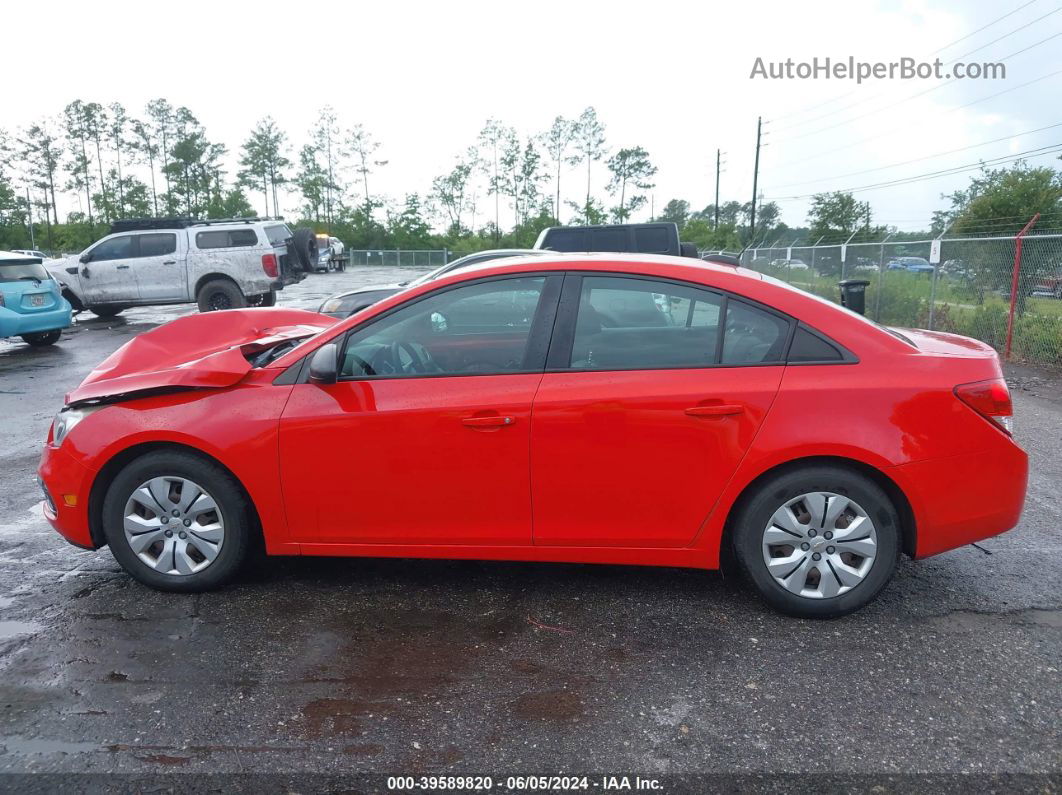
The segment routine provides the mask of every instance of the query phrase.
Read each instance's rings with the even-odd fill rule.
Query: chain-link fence
[[[1062,234],[1032,234],[1020,239],[1013,237],[943,238],[939,240],[893,241],[776,248],[750,248],[741,253],[742,264],[834,301],[841,300],[837,282],[846,278],[867,280],[866,314],[884,325],[915,327],[964,334],[987,342],[1005,354],[1008,350],[1008,329],[1012,338],[1009,350],[1012,359],[1062,367]],[[939,245],[939,263],[931,264],[933,245]]]
[[[446,264],[448,260],[448,251],[444,250],[348,250],[344,252],[350,256],[350,266],[377,266],[423,268],[434,268]]]

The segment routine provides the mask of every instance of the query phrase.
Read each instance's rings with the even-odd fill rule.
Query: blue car
[[[34,346],[52,345],[60,339],[62,329],[69,327],[72,322],[72,306],[61,294],[61,286],[47,271],[40,258],[18,253],[0,251],[0,338],[19,336],[27,343]]]
[[[932,273],[935,267],[925,259],[920,257],[907,256],[895,258],[887,264],[887,270],[904,270],[917,273]]]

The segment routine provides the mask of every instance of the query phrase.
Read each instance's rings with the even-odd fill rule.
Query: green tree
[[[122,168],[122,159],[123,153],[129,146],[128,137],[129,118],[123,106],[116,102],[109,105],[109,113],[106,130],[111,147],[115,155],[115,178],[113,182],[117,190],[117,205],[114,217],[122,217],[125,213],[125,207],[124,184]]]
[[[371,214],[373,205],[368,183],[368,177],[375,168],[386,165],[388,161],[374,159],[375,152],[380,148],[380,144],[372,136],[361,124],[357,124],[348,132],[346,141],[350,151],[356,162],[355,170],[360,174],[363,186],[364,204],[367,212]]]
[[[561,179],[562,167],[566,165],[574,168],[580,161],[580,156],[569,153],[578,133],[578,123],[558,115],[554,120],[550,128],[542,137],[545,148],[553,164],[555,171],[555,199],[553,205],[553,215],[554,223],[560,224],[559,215],[561,204]]]
[[[311,133],[312,145],[322,160],[322,166],[327,178],[324,187],[323,207],[326,224],[331,225],[335,219],[336,207],[343,191],[339,178],[345,159],[345,155],[340,145],[341,133],[338,124],[338,118],[331,106],[325,106],[319,113],[319,117]]]
[[[668,222],[672,222],[676,223],[681,231],[690,217],[690,206],[688,201],[677,199],[671,199],[665,206],[662,211],[658,214],[654,220]]]
[[[63,111],[64,130],[67,143],[67,156],[66,167],[69,177],[66,185],[67,189],[84,193],[86,201],[85,211],[88,225],[93,227],[93,211],[91,197],[94,185],[88,151],[90,133],[85,103],[80,100],[75,100],[67,105]]]
[[[650,189],[655,185],[650,181],[657,172],[657,167],[652,164],[646,149],[639,147],[621,149],[607,161],[607,165],[612,175],[608,188],[610,194],[614,196],[618,194],[619,203],[612,211],[613,220],[621,223],[629,219],[632,213],[646,203],[645,194],[636,192]]]
[[[591,200],[592,170],[593,163],[601,160],[605,155],[607,151],[605,143],[605,125],[599,121],[594,107],[587,107],[582,113],[576,123],[577,130],[574,143],[575,149],[578,155],[578,162],[586,161],[587,171],[587,185],[586,198],[582,211],[582,221],[588,224],[596,222],[592,218],[602,215],[599,208],[594,205]]]
[[[294,180],[304,201],[302,212],[304,216],[310,218],[316,223],[320,223],[322,219],[322,212],[325,206],[328,183],[327,173],[319,161],[319,151],[311,143],[302,147],[299,154],[299,167]]]
[[[431,247],[431,229],[424,217],[422,204],[418,194],[414,193],[406,195],[401,212],[389,216],[387,230],[392,247],[402,249],[421,249]]]
[[[173,203],[171,179],[171,171],[169,167],[172,142],[174,137],[175,111],[168,101],[160,98],[150,101],[147,105],[146,110],[151,122],[152,137],[158,147],[157,156],[161,158],[161,167],[166,183],[166,192],[164,203],[167,214],[173,214],[176,210]],[[154,174],[151,179],[154,185]],[[156,215],[158,211],[156,206]]]
[[[938,218],[934,230],[939,234],[950,221],[953,234],[976,234],[990,231],[998,235],[1016,234],[1036,213],[1040,213],[1045,225],[1057,226],[1062,217],[1062,174],[1049,166],[1033,167],[1018,161],[1009,168],[985,169],[972,179],[968,188],[950,194],[951,207]]]
[[[138,119],[134,119],[129,122],[132,135],[130,142],[130,149],[137,156],[140,163],[148,166],[153,214],[158,217],[158,198],[155,177],[155,162],[159,154],[159,144],[155,138],[152,126]]]
[[[269,192],[272,191],[272,216],[280,217],[278,186],[288,181],[284,170],[291,164],[285,154],[287,135],[279,129],[271,117],[266,117],[257,123],[249,138],[243,144],[239,163],[242,168],[238,175],[240,184],[247,187],[256,188],[261,187],[265,202],[265,215],[270,216],[270,205]]]
[[[816,194],[812,198],[808,217],[810,237],[816,240],[822,238],[831,242],[843,242],[860,228],[869,225],[870,211],[869,204],[857,201],[851,193],[840,191]]]
[[[433,180],[431,197],[443,210],[448,221],[448,234],[459,237],[463,232],[462,218],[468,206],[467,194],[474,166],[468,159],[461,159],[449,173],[437,177]]]
[[[488,119],[479,135],[479,143],[485,150],[482,167],[488,179],[488,194],[495,197],[494,237],[497,245],[500,234],[500,196],[505,190],[504,180],[502,176],[502,163],[505,153],[513,148],[516,136],[514,130],[495,119]]]
[[[48,120],[44,120],[27,128],[19,139],[20,151],[20,158],[24,164],[33,187],[43,192],[45,199],[43,203],[46,217],[50,208],[52,223],[59,224],[55,193],[56,176],[60,167],[62,154],[59,143]]]

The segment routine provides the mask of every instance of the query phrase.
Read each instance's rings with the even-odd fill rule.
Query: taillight
[[[958,385],[954,389],[956,396],[964,403],[1008,433],[1012,434],[1013,409],[1009,390],[1003,378]]]
[[[262,268],[266,275],[274,278],[278,276],[278,262],[274,253],[267,253],[262,256]]]

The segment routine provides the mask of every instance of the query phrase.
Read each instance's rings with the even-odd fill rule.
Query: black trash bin
[[[865,293],[870,281],[857,279],[848,279],[838,282],[841,294],[841,301],[842,305],[859,314],[865,314]]]

